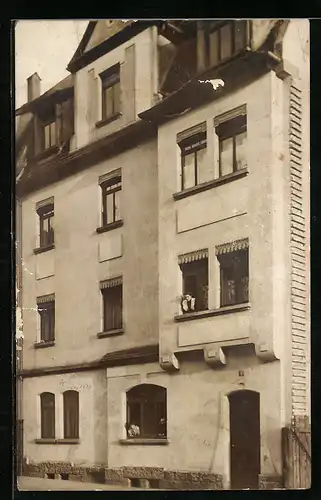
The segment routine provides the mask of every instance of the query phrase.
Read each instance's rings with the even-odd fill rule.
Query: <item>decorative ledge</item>
[[[51,341],[42,341],[34,343],[34,348],[37,348],[35,349],[50,347],[55,345],[55,341],[53,340]]]
[[[109,231],[119,227],[123,226],[123,220],[119,220],[111,223],[104,226],[98,227],[96,230],[97,233],[101,233]]]
[[[174,320],[180,322],[199,319],[209,317],[238,312],[244,311],[250,309],[250,303],[242,303],[244,304],[239,304],[231,306],[227,306],[212,310],[207,310],[184,314],[175,316]]]
[[[95,126],[97,127],[95,128],[100,128],[116,120],[123,115],[121,114],[123,113],[116,113],[108,118],[100,120],[101,121],[96,122]]]
[[[228,174],[217,179],[214,179],[210,181],[206,182],[200,184],[179,192],[173,194],[173,199],[177,200],[199,193],[216,187],[238,179],[247,176],[249,172],[247,168],[243,168],[235,172]]]
[[[55,248],[55,245],[53,244],[45,246],[36,248],[33,250],[34,254],[38,254],[46,252],[51,250]]]
[[[125,445],[168,445],[169,443],[168,439],[164,438],[155,438],[151,439],[145,438],[135,438],[131,439],[121,439],[119,440],[120,444]]]
[[[113,336],[120,335],[124,334],[124,329],[113,329],[115,330],[110,330],[97,333],[97,337],[99,338],[103,338]]]
[[[68,444],[66,445],[75,444],[79,444],[79,439],[65,438],[58,439],[54,438],[41,438],[39,439],[35,439],[35,443],[38,444]]]

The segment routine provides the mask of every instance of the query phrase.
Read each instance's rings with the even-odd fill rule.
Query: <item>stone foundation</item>
[[[283,489],[283,485],[282,476],[277,475],[273,476],[267,475],[268,476],[263,475],[259,475],[259,489],[266,490],[268,490]]]

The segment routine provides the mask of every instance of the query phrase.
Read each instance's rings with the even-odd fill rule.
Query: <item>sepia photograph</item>
[[[310,265],[310,32],[309,19],[220,19],[181,19],[15,20],[14,24],[15,56],[14,106],[15,118],[16,347],[15,474],[18,491],[73,490],[295,490],[311,488]]]

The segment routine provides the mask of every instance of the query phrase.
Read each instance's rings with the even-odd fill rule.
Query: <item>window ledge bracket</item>
[[[235,305],[222,307],[217,309],[201,311],[174,316],[174,321],[181,322],[200,319],[208,317],[216,316],[233,313],[245,311],[250,309],[251,307],[250,303],[244,303]]]
[[[164,438],[150,438],[152,439],[146,438],[135,438],[131,439],[121,439],[119,440],[120,444],[125,445],[168,445],[169,443],[168,439]]]
[[[120,227],[123,226],[123,220],[119,220],[103,226],[97,228],[96,231],[98,234],[109,231]]]
[[[54,244],[50,244],[45,246],[36,248],[33,250],[34,254],[38,254],[46,252],[51,250],[55,248],[55,246]]]
[[[202,183],[192,187],[179,192],[174,193],[173,196],[174,200],[178,200],[201,192],[214,188],[241,178],[247,176],[249,172],[247,168],[244,168],[239,170],[212,180],[207,182]]]

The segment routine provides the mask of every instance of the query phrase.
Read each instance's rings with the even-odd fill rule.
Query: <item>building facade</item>
[[[26,122],[16,157],[27,156],[17,182],[17,194],[21,202],[21,235],[23,331],[22,406],[24,427],[23,452],[27,474],[70,477],[101,477],[108,482],[166,488],[230,489],[283,487],[284,479],[283,427],[309,421],[309,107],[309,28],[307,20],[159,21],[101,21],[90,23],[68,68],[71,75],[41,96],[38,74],[28,80],[28,102],[15,113]]]

